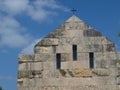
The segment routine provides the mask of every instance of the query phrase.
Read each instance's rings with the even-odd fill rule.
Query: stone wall
[[[34,49],[35,53],[34,55],[23,55],[19,56],[19,60],[18,79],[18,90],[119,90],[120,88],[120,75],[119,71],[120,71],[118,60],[120,59],[120,54],[116,52],[115,48],[115,44],[108,39],[99,32],[94,29],[75,16],[73,16],[69,19],[57,29],[49,34],[42,40],[37,44],[36,44]],[[73,60],[73,45],[77,46],[76,54],[77,52],[77,61]],[[57,61],[56,54],[60,54],[61,64],[59,69],[57,69]],[[90,66],[90,53],[93,53],[93,55],[94,61],[93,59],[94,66],[92,69]]]

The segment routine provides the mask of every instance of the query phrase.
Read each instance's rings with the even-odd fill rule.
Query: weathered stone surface
[[[26,70],[27,68],[27,67],[26,63],[22,63],[20,64],[19,65],[19,70]]]
[[[67,32],[64,28],[64,25],[63,25],[57,29],[46,36],[46,38],[58,38],[60,36],[65,36]]]
[[[120,90],[120,62],[119,64],[120,57],[120,53],[116,52],[115,48],[115,44],[104,36],[98,31],[88,25],[77,17],[73,15],[73,16],[66,21],[58,28],[54,31],[49,34],[38,43],[35,45],[34,50],[34,55],[20,55],[19,57],[18,86],[18,90]],[[74,49],[73,46],[77,46]]]
[[[61,69],[69,69],[82,68],[89,68],[89,61],[85,62],[87,61],[80,60],[82,61],[77,61],[75,62],[73,61],[61,62]]]
[[[103,46],[104,45],[95,44],[91,44],[86,46],[87,48],[87,50],[91,51],[100,52],[104,51]]]
[[[77,77],[92,77],[92,71],[89,69],[84,69],[76,68],[74,71],[74,76]]]
[[[103,35],[99,32],[94,30],[84,30],[84,36],[91,37],[101,37]]]
[[[61,69],[60,72],[61,76],[66,77],[92,77],[93,75],[92,76],[92,71],[89,69],[85,69],[77,68],[75,69]]]
[[[69,53],[62,53],[61,56],[61,61],[69,61],[70,55]]]
[[[36,46],[49,46],[54,45],[58,45],[58,38],[45,38],[39,42]]]
[[[45,54],[35,54],[35,61],[45,62],[46,61],[52,61],[56,59],[55,54],[47,54],[43,53]]]
[[[95,75],[100,76],[109,76],[111,72],[107,69],[95,69],[92,71]]]
[[[64,23],[65,29],[66,30],[80,30],[87,29],[91,29],[91,26],[88,25],[77,17],[76,16],[72,16],[72,18],[70,18]]]
[[[48,46],[44,47],[46,46],[42,46],[40,47],[35,47],[35,53],[39,54],[41,53],[45,54],[44,53],[46,54],[47,52],[48,54],[52,52],[52,47]]]
[[[72,47],[71,45],[59,45],[59,47],[56,47],[56,53],[67,53],[71,51]],[[66,49],[66,47],[67,47],[67,48]]]
[[[23,63],[25,61],[33,61],[34,59],[34,55],[19,55],[19,59],[18,57],[19,61],[19,63]]]
[[[42,78],[42,70],[40,71],[19,71],[18,73],[18,77],[19,79],[24,78],[30,78],[31,79],[37,77],[38,78]]]
[[[103,47],[107,49],[105,50],[109,52],[115,51],[115,46],[112,42],[112,44],[107,44]]]

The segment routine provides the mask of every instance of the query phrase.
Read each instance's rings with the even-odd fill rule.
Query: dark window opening
[[[56,67],[57,69],[61,69],[61,54],[56,54]]]
[[[90,52],[89,55],[89,60],[90,68],[94,68],[94,53]]]
[[[72,50],[73,48],[73,60],[76,61],[77,59],[77,45],[73,45]]]

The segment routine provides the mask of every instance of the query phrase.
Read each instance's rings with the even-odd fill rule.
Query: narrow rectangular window
[[[89,54],[89,62],[90,68],[94,68],[94,54],[95,53],[91,52]]]
[[[73,45],[72,50],[73,48],[73,60],[76,61],[77,59],[77,45]]]
[[[61,69],[61,54],[57,53],[59,54],[56,54],[56,67],[57,69]]]

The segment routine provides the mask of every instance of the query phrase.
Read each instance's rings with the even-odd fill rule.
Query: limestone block
[[[116,88],[118,87],[115,85],[107,85],[103,86],[106,87],[102,90],[120,90]]]
[[[97,52],[95,53],[94,54],[94,58],[95,62],[94,60],[95,65],[94,63],[95,67],[96,68],[109,68],[110,66],[110,59],[107,55],[107,54],[101,52]]]
[[[28,77],[29,73],[26,71],[19,71],[18,74],[18,79],[24,78]]]
[[[86,45],[86,47],[87,51],[94,52],[102,52],[103,50],[103,45],[95,44],[88,44],[90,45]]]
[[[102,40],[102,44],[111,44],[111,41],[104,37]]]
[[[19,55],[19,62],[22,61],[33,61],[34,59],[34,55]]]
[[[56,70],[56,62],[43,62],[43,69],[46,70]]]
[[[45,62],[46,61],[55,61],[56,59],[55,54],[50,54],[52,53],[48,54],[35,54],[35,61]]]
[[[61,69],[72,69],[81,67],[81,65],[82,65],[80,61],[74,62],[75,61],[71,61],[67,62],[61,62]]]
[[[30,60],[28,59],[33,60],[34,59],[34,55],[20,55],[19,58],[21,60]]]
[[[52,53],[52,47],[48,46],[40,46],[42,47],[38,46],[36,47],[35,48],[35,52],[36,54],[45,53]]]
[[[100,60],[96,60],[95,63],[95,67],[98,68],[105,68],[105,69],[109,68],[110,64],[109,66],[109,61],[107,60],[102,59]]]
[[[30,70],[34,67],[33,66],[31,62],[27,62],[25,63],[19,64],[19,70],[24,70],[25,71]]]
[[[117,68],[117,76],[119,76],[120,78],[120,66],[118,67]]]
[[[84,38],[83,37],[83,31],[81,30],[75,29],[73,30],[69,30],[69,32],[67,32],[67,37],[70,37],[71,39],[75,38],[78,39],[76,40]],[[76,38],[77,37],[82,37],[80,38]],[[71,42],[74,41],[73,39]]]
[[[70,61],[68,62],[61,62],[61,69],[69,69],[74,68],[71,66],[73,66],[72,62],[74,61]]]
[[[66,71],[61,69],[60,72],[60,74],[64,77],[65,77],[67,72]]]
[[[103,35],[101,33],[93,29],[87,29],[89,30],[84,30],[84,33],[83,33],[85,37],[101,37]]]
[[[117,54],[117,59],[119,59],[120,61],[120,52],[115,53]]]
[[[60,37],[59,40],[59,45],[67,45],[71,44],[71,38],[69,37]]]
[[[67,22],[69,21],[65,22],[65,29],[68,30],[77,30],[75,29],[79,30],[90,29],[91,27],[85,23],[79,21],[71,22]]]
[[[24,78],[30,78],[31,79],[36,77],[41,78],[42,78],[43,75],[42,74],[43,71],[41,70],[37,71],[33,70],[35,71],[29,71],[31,70],[27,71],[19,71],[18,73],[18,77],[19,79]]]
[[[107,85],[116,85],[116,77],[114,76],[107,76],[109,77],[105,77],[105,79],[103,80],[105,80]]]
[[[94,54],[94,58],[96,61],[103,60],[107,60],[105,58],[105,54],[102,52],[95,52]]]
[[[117,85],[118,90],[120,90],[120,85]]]
[[[111,72],[110,71],[109,69],[93,69],[93,71],[92,71],[95,75],[100,76],[109,76]]]
[[[60,37],[59,40],[59,44],[65,44],[63,45],[67,44],[70,44],[71,42],[71,38],[66,36],[67,37]]]
[[[77,50],[78,48],[77,52],[80,53],[84,52],[85,50],[83,45],[77,45]]]
[[[74,68],[89,68],[89,61],[87,60],[81,60],[79,61],[73,61],[72,66]]]
[[[87,66],[88,65],[89,57],[89,53],[83,52],[84,53],[80,52],[82,53],[77,53],[78,57],[77,61],[86,61]]]
[[[23,82],[23,85],[21,86],[25,87],[29,86],[29,78],[22,78]]]
[[[31,67],[31,70],[37,70],[35,71],[42,70],[43,70],[43,63],[41,62],[34,62],[33,65],[33,67]]]
[[[37,45],[38,47],[38,45],[43,46],[47,46],[58,45],[59,41],[59,39],[57,38],[44,38],[44,39],[40,41]]]
[[[72,45],[71,45],[65,44],[67,45],[60,45],[56,47],[56,53],[68,53],[72,52]]]
[[[79,77],[75,77],[69,78],[62,77],[60,78],[46,78],[40,79],[42,78],[36,78],[36,86],[60,86],[58,87],[63,86],[65,87],[68,86],[70,87],[71,86],[79,86],[92,85],[97,85],[97,82],[90,77],[86,77],[86,78],[81,77],[77,78]]]
[[[68,53],[61,53],[61,61],[69,61],[70,59],[70,54]]]
[[[26,70],[27,68],[26,67],[26,63],[21,63],[23,64],[19,64],[19,68],[17,69],[22,70]]]
[[[17,81],[18,87],[23,86],[23,79],[18,79]]]
[[[85,45],[95,45],[93,44],[103,45],[102,42],[103,38],[104,39],[103,35],[102,37],[84,37],[84,41]]]
[[[117,60],[110,60],[110,67],[116,67]]]
[[[79,68],[75,68],[77,69],[62,69],[60,70],[60,74],[64,77],[92,77],[93,75],[92,76],[92,71],[89,69],[87,69],[83,68],[85,69]]]
[[[113,44],[107,44],[107,46],[106,51],[112,52],[110,51],[115,51],[115,44],[111,43]]]
[[[43,73],[43,78],[50,78],[50,70],[44,70]]]
[[[120,76],[118,77],[117,78],[117,84],[120,85]]]
[[[92,75],[92,71],[89,69],[84,69],[76,68],[74,72],[74,76],[77,77],[91,77]]]
[[[82,68],[89,68],[89,63],[86,59],[86,61],[81,61],[83,60],[79,61],[73,61],[65,62],[61,62],[61,69],[69,69]]]
[[[116,60],[117,59],[117,55],[116,52],[104,52],[105,58],[106,58],[110,60]]]
[[[106,87],[104,86],[106,85],[116,85],[116,77],[114,76],[93,76],[94,79],[92,79],[96,81],[98,85]]]
[[[45,38],[58,38],[59,36],[64,37],[67,35],[68,31],[64,29],[64,25],[63,25],[59,27],[55,30],[46,36]]]
[[[18,90],[27,90],[21,86],[18,86]]]
[[[115,51],[115,47],[114,43],[109,43],[111,44],[103,44],[103,47],[104,51],[109,52],[114,52]]]
[[[111,67],[113,68],[109,68],[110,72],[113,72],[109,74],[111,75],[109,76],[115,76],[119,73],[116,72],[118,72],[116,67]]]

